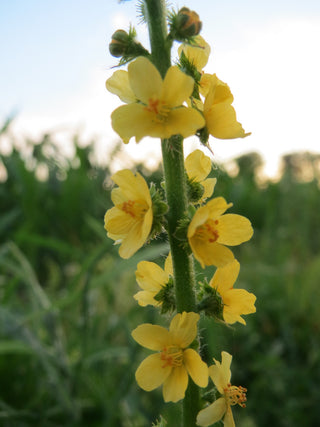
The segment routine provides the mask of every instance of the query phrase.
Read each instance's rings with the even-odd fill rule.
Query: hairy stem
[[[168,233],[172,256],[176,297],[177,311],[179,312],[188,311],[196,311],[196,304],[194,290],[195,281],[193,260],[186,249],[181,246],[181,242],[175,237],[175,232],[180,221],[187,210],[188,204],[184,166],[183,143],[182,137],[178,136],[174,136],[169,139],[161,140],[164,172],[166,193],[169,209],[167,217],[168,223]],[[161,74],[163,78],[171,64],[170,48],[171,44],[167,37],[166,13],[165,0],[144,0],[146,19],[148,23],[152,57],[153,62]],[[199,410],[199,389],[190,379],[189,384],[183,404],[183,427],[194,427],[196,424],[196,416]]]

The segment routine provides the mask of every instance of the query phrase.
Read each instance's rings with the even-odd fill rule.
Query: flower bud
[[[202,27],[202,23],[199,18],[199,16],[196,12],[192,11],[185,7],[184,7],[179,10],[176,19],[176,30],[178,34],[181,39],[190,37],[198,35],[200,32]]]
[[[118,30],[112,35],[112,39],[110,44],[109,45],[109,50],[111,55],[115,57],[121,57],[125,54],[127,50],[128,44],[130,41],[130,37],[128,33],[126,31],[122,30]]]

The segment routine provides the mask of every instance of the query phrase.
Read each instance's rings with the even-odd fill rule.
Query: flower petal
[[[182,72],[177,66],[173,66],[168,69],[163,84],[161,98],[165,105],[171,108],[180,106],[185,101],[190,97],[193,91],[194,87],[194,81],[192,77]]]
[[[210,212],[209,216],[210,216],[211,219],[216,219],[223,215],[226,210],[231,207],[232,207],[232,203],[227,203],[225,199],[222,197],[216,197],[208,202],[206,205]]]
[[[249,240],[253,236],[253,231],[251,223],[248,219],[243,216],[235,214],[225,214],[219,218],[219,225],[218,223],[217,228],[219,235],[218,242],[230,246],[238,245]]]
[[[106,87],[108,90],[110,92],[117,95],[123,102],[128,103],[135,102],[136,98],[131,88],[129,83],[128,72],[123,70],[116,70],[113,74],[106,82]]]
[[[204,191],[204,192],[202,196],[202,200],[209,198],[213,194],[214,188],[216,184],[217,180],[216,178],[209,178],[201,182],[202,187],[203,185]]]
[[[201,150],[197,149],[188,155],[185,161],[185,168],[187,172],[189,179],[193,179],[197,182],[204,181],[206,177],[207,177],[211,170],[211,159],[202,152]]]
[[[150,233],[152,225],[153,217],[152,209],[149,209],[146,213],[142,221],[137,222],[137,221],[133,224],[131,229],[129,233],[124,237],[121,245],[119,249],[119,254],[122,258],[127,259],[131,257],[137,250],[141,248],[147,239]]]
[[[184,43],[178,47],[178,52],[180,56],[183,49],[185,55],[187,56],[188,60],[196,66],[197,70],[201,71],[205,66],[207,64],[211,49],[209,45],[202,37],[203,36],[198,35],[194,39],[196,46],[189,45]]]
[[[215,360],[215,365],[211,365],[209,368],[209,375],[216,386],[218,390],[221,394],[224,394],[224,390],[230,382],[231,376],[231,372],[230,367],[232,360],[232,356],[226,351],[221,352],[222,362]]]
[[[189,348],[185,350],[183,354],[184,358],[184,364],[189,374],[194,382],[200,387],[206,387],[208,383],[208,368],[205,362],[203,362],[199,354],[194,350]]]
[[[150,291],[159,292],[162,288],[164,286],[168,283],[169,279],[169,275],[160,267],[156,263],[146,261],[142,261],[138,263],[136,272],[135,273],[136,279],[139,285],[142,289]]]
[[[182,366],[173,368],[170,374],[166,379],[163,385],[163,395],[165,403],[170,401],[176,402],[184,398],[188,383],[188,375],[186,370],[184,366]]]
[[[222,267],[230,262],[234,259],[234,255],[230,249],[216,242],[211,243],[211,242],[200,240],[192,237],[189,241],[192,251],[195,257],[200,263],[202,267],[213,265],[218,267]]]
[[[128,143],[131,137],[135,137],[138,143],[143,137],[148,136],[155,136],[154,133],[157,128],[153,122],[154,113],[151,112],[145,109],[143,105],[135,103],[130,104],[121,106],[114,110],[111,115],[112,125],[113,128],[118,134],[120,136],[124,143]]]
[[[173,271],[172,256],[170,251],[166,259],[164,267],[165,272],[170,276],[173,276]]]
[[[197,323],[200,317],[199,314],[192,312],[182,312],[184,313],[179,313],[175,315],[170,324],[170,328],[169,328],[171,336],[174,337],[174,343],[178,345],[182,348],[188,347],[191,343],[197,336]]]
[[[219,293],[224,300],[224,293],[232,288],[239,274],[240,268],[240,264],[235,258],[233,261],[226,265],[217,269],[209,284],[213,288],[217,289]]]
[[[204,114],[208,131],[211,135],[219,139],[228,139],[243,138],[248,136],[252,133],[246,133],[242,127],[241,123],[237,122],[235,109],[232,105],[224,103],[220,104],[214,105],[208,110],[204,110]]]
[[[135,300],[137,300],[139,305],[143,307],[147,306],[148,305],[159,306],[160,304],[159,302],[154,299],[154,298],[157,293],[158,292],[144,291],[140,291],[133,295]]]
[[[197,425],[202,426],[204,427],[209,426],[217,422],[222,419],[223,416],[227,410],[227,405],[225,399],[222,397],[215,401],[210,405],[204,409],[199,412],[197,418],[196,423],[197,421]]]
[[[171,335],[168,330],[158,325],[146,324],[142,324],[132,331],[132,337],[141,345],[146,348],[157,351],[161,351],[166,345],[170,345],[172,343],[172,339]]]
[[[131,87],[137,99],[141,101],[145,104],[148,104],[149,99],[158,99],[160,98],[163,82],[160,74],[156,67],[147,59],[144,57],[138,57],[135,61],[130,63],[128,67],[129,81]]]
[[[163,384],[166,380],[172,371],[172,367],[168,366],[163,366],[163,362],[161,359],[161,353],[157,353],[149,356],[142,361],[137,370],[135,376],[137,382],[139,386],[143,389],[147,391],[153,390]]]
[[[235,427],[235,424],[233,416],[231,407],[229,405],[228,407],[225,416],[223,420],[224,424],[224,427]]]
[[[151,206],[151,198],[148,186],[145,180],[138,172],[135,175],[131,170],[125,169],[117,172],[110,177],[121,189],[122,193],[126,196],[127,200],[137,200],[141,199],[146,201],[149,206]],[[118,190],[119,189],[114,189],[111,191]]]
[[[243,324],[246,324],[245,320],[240,316],[243,315],[248,314],[256,312],[255,302],[256,300],[256,296],[243,289],[232,289],[222,295],[224,306],[223,311],[223,315],[225,322],[231,324],[237,322],[237,321]]]
[[[205,120],[202,115],[202,114],[193,108],[185,107],[180,107],[170,111],[168,115],[166,120],[163,125],[163,133],[158,137],[163,138],[168,138],[173,135],[180,134],[185,138],[195,134],[198,129],[202,128],[205,124]]]

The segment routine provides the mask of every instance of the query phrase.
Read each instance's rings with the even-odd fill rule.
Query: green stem
[[[196,311],[196,303],[194,290],[195,284],[195,280],[193,260],[186,249],[181,246],[181,242],[175,237],[175,232],[180,221],[183,217],[188,207],[188,203],[184,165],[183,142],[183,137],[174,136],[169,139],[162,140],[162,150],[165,184],[167,200],[169,209],[167,217],[168,223],[168,234],[172,256],[176,296],[177,312],[188,311]],[[171,43],[167,37],[166,10],[164,0],[144,0],[146,19],[148,23],[152,57],[153,62],[163,77],[164,77],[171,64],[171,58],[170,54]],[[196,417],[199,410],[199,389],[190,379],[188,388],[183,403],[183,427],[192,427],[196,426]]]

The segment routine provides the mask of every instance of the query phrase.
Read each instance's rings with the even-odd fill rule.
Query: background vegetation
[[[12,140],[13,152],[1,156],[2,168],[6,173],[0,184],[0,411],[0,425],[6,427],[40,426],[149,427],[162,414],[170,427],[176,425],[174,420],[180,405],[163,404],[160,390],[149,394],[139,389],[134,380],[134,373],[139,363],[149,353],[134,342],[129,333],[141,322],[158,322],[156,309],[138,307],[132,296],[137,289],[134,276],[136,265],[140,260],[153,260],[162,264],[169,247],[163,238],[145,247],[129,260],[123,261],[103,229],[103,215],[110,206],[110,169],[97,167],[90,159],[91,148],[80,148],[78,138],[74,138],[75,156],[70,160],[62,158],[52,141],[51,135],[45,135],[40,143],[28,142],[29,149],[22,156]],[[241,427],[266,427],[271,425],[283,427],[320,425],[320,346],[319,341],[320,317],[319,304],[320,298],[319,156],[304,154],[285,156],[283,174],[277,182],[257,183],[261,158],[254,153],[236,159],[238,174],[231,177],[221,165],[211,175],[219,177],[215,192],[235,204],[231,211],[247,216],[252,222],[255,230],[254,239],[235,250],[242,268],[237,285],[257,294],[257,314],[246,317],[247,326],[238,325],[232,328],[212,321],[202,320],[211,355],[220,359],[220,351],[226,350],[233,354],[233,384],[248,387],[248,404],[246,410],[234,408],[236,424]],[[160,183],[161,170],[152,173],[137,164],[149,181]],[[2,137],[7,136],[7,123],[2,130]],[[204,276],[199,268],[199,281]]]

